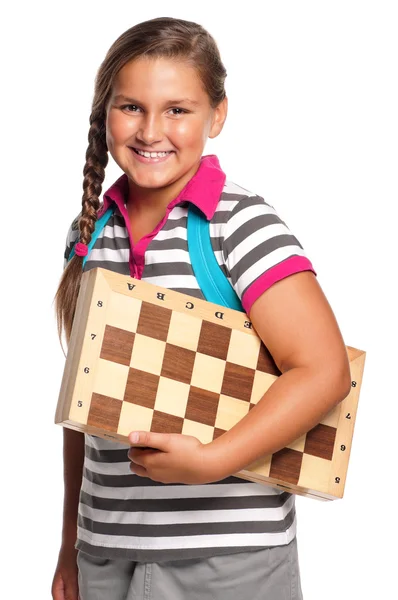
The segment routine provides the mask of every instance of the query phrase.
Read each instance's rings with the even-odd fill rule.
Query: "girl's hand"
[[[51,592],[53,600],[79,600],[80,598],[78,588],[78,569],[76,560],[77,550],[73,547],[61,547],[59,555],[58,562],[53,579]]]
[[[131,432],[128,439],[132,445],[128,453],[128,457],[131,461],[130,470],[138,476],[147,477],[157,482],[166,483],[201,484],[217,481],[224,477],[220,470],[219,465],[210,452],[210,444],[202,444],[196,437],[180,434],[166,434],[147,432]]]

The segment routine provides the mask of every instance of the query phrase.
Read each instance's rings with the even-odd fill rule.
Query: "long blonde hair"
[[[196,69],[213,109],[226,97],[224,83],[227,75],[215,39],[200,25],[193,22],[167,17],[160,17],[140,23],[125,31],[111,46],[97,73],[94,94],[89,122],[88,145],[83,173],[83,190],[81,214],[78,221],[79,241],[88,246],[95,227],[106,166],[108,162],[108,150],[106,142],[106,109],[111,93],[114,80],[120,69],[131,60],[141,57],[180,59]],[[64,270],[54,299],[59,340],[64,329],[67,343],[69,343],[82,274],[83,258],[74,254]]]

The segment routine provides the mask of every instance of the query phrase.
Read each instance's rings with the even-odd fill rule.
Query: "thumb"
[[[170,438],[170,434],[150,432],[135,431],[130,433],[128,439],[132,446],[141,446],[158,449],[166,452],[169,448]]]

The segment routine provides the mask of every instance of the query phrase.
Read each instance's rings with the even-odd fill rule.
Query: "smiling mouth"
[[[131,147],[132,150],[137,154],[146,158],[163,158],[167,156],[172,153],[174,152],[172,151],[144,151]]]

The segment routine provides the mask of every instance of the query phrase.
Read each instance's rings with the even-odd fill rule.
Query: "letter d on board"
[[[215,316],[220,319],[222,320],[224,316],[224,313],[218,311],[218,312],[215,313]]]

